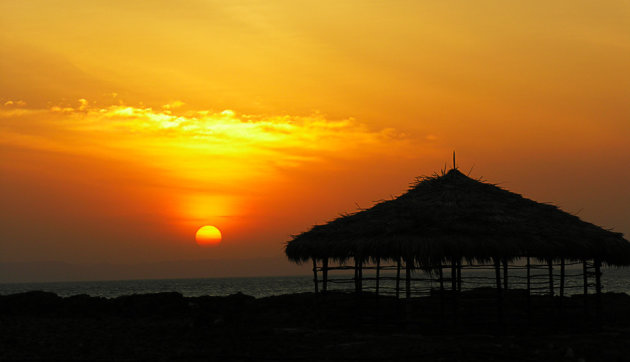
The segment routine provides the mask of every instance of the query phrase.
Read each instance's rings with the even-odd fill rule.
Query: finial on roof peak
[[[456,164],[456,158],[455,151],[453,151],[453,169],[457,169]]]

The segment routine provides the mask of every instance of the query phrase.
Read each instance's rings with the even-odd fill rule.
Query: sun
[[[216,226],[207,225],[199,228],[196,233],[195,238],[198,245],[203,246],[215,246],[219,244],[222,240],[222,236],[220,231]]]

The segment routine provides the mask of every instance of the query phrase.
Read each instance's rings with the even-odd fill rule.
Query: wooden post
[[[554,295],[554,288],[553,269],[553,261],[550,257],[548,260],[548,272],[549,288],[549,292],[551,297],[555,296]]]
[[[600,316],[602,304],[602,299],[601,292],[602,294],[601,275],[602,275],[601,270],[601,261],[599,258],[595,258],[594,263],[595,271],[596,287],[595,285],[596,291],[596,305],[598,317],[599,318]]]
[[[460,258],[457,263],[457,291],[460,292],[461,292],[462,286],[462,278],[461,274],[462,270],[462,259]]]
[[[498,322],[501,328],[503,328],[503,294],[501,288],[501,280],[500,259],[498,258],[493,258],[494,260],[495,275],[497,292],[497,314]]]
[[[531,265],[530,258],[531,257],[527,256],[526,261],[526,275],[527,281],[526,279],[527,291],[527,315],[531,317]],[[532,318],[529,318],[530,322]]]
[[[586,298],[588,294],[588,276],[587,265],[587,261],[585,258],[583,261],[583,293],[586,301]]]
[[[362,293],[363,275],[363,259],[359,260],[359,267],[358,274],[359,272],[358,287],[359,293]]]
[[[456,291],[457,287],[457,271],[456,260],[457,259],[453,258],[451,260],[451,289],[454,293]]]
[[[453,279],[453,283],[452,288],[453,286],[452,305],[452,309],[453,319],[456,325],[458,322],[458,303],[459,293],[457,293],[461,286],[459,278],[461,275],[461,271],[460,267],[461,259],[457,259],[453,258],[452,261],[453,265],[452,274]]]
[[[400,283],[401,265],[401,259],[399,256],[397,259],[397,264],[396,283],[396,298],[398,299],[400,296]]]
[[[560,286],[559,293],[560,297],[563,297],[564,295],[565,279],[565,259],[563,258],[561,258],[560,271]]]
[[[562,314],[563,310],[563,303],[565,283],[565,260],[562,256],[560,263],[560,276],[559,295],[560,297],[559,304],[560,311]]]
[[[315,258],[314,257],[312,258],[313,268],[314,279],[315,293],[317,294],[319,291],[318,281],[317,270],[317,263]]]
[[[441,317],[443,318],[445,313],[444,312],[445,297],[444,292],[444,286],[443,267],[442,262],[440,259],[439,266],[439,278],[440,298],[440,305]]]
[[[595,259],[594,264],[595,269],[596,287],[596,294],[601,294],[601,262],[599,259]]]
[[[322,278],[323,280],[322,291],[324,294],[327,292],[328,276],[328,257],[326,257],[323,259],[322,266]]]
[[[358,293],[359,291],[359,262],[357,257],[355,255],[354,260],[355,264],[354,269],[354,279],[355,289],[355,293]]]
[[[494,258],[495,275],[496,283],[496,287],[499,293],[501,293],[501,288],[502,290],[501,283],[501,278],[500,263],[500,259],[496,258]]]
[[[588,272],[587,268],[588,268],[586,259],[584,259],[583,262],[583,285],[584,305],[584,313],[588,315]]]
[[[413,262],[408,259],[405,260],[406,264],[406,297],[408,300],[411,296],[411,271],[412,263]]]
[[[508,263],[507,258],[503,258],[502,263],[503,261],[503,287],[505,292],[509,291],[508,290]]]
[[[439,267],[439,282],[440,292],[443,296],[444,290],[444,285],[443,270],[443,266],[441,261],[440,260]]]
[[[531,292],[531,266],[530,259],[529,255],[526,259],[526,272],[527,282],[526,280],[527,286],[527,290],[528,298]]]
[[[381,257],[377,258],[376,269],[376,293],[377,297],[379,295],[380,279],[380,258]]]

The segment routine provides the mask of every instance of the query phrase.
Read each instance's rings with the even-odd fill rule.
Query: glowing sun
[[[207,225],[198,229],[195,236],[196,242],[201,246],[214,246],[219,244],[222,240],[222,236],[220,230],[214,226]]]

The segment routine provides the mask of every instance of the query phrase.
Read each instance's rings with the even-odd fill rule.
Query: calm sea
[[[313,285],[312,276],[279,277],[218,278],[143,280],[101,281],[29,283],[10,283],[0,284],[0,295],[4,295],[37,290],[53,292],[61,296],[69,296],[81,294],[111,298],[123,295],[166,292],[174,291],[190,297],[206,295],[217,296],[224,296],[240,292],[251,296],[258,297],[313,291]],[[603,291],[630,293],[630,268],[603,269]],[[492,273],[485,271],[477,271],[469,276],[475,276],[478,284],[472,285],[468,283],[464,273],[464,286],[473,287],[493,284]],[[581,278],[576,274],[572,279],[567,280],[568,294],[574,294],[581,293]],[[380,281],[382,291],[393,291],[394,283],[390,274],[384,273],[385,280]],[[351,281],[332,283],[329,288],[333,290],[350,290],[353,286]],[[419,290],[432,287],[436,287],[435,283],[420,281],[415,281],[414,286]],[[513,275],[513,284],[519,284],[518,272]],[[365,281],[365,290],[373,286],[374,281]],[[546,288],[547,282],[540,279],[541,289]]]

